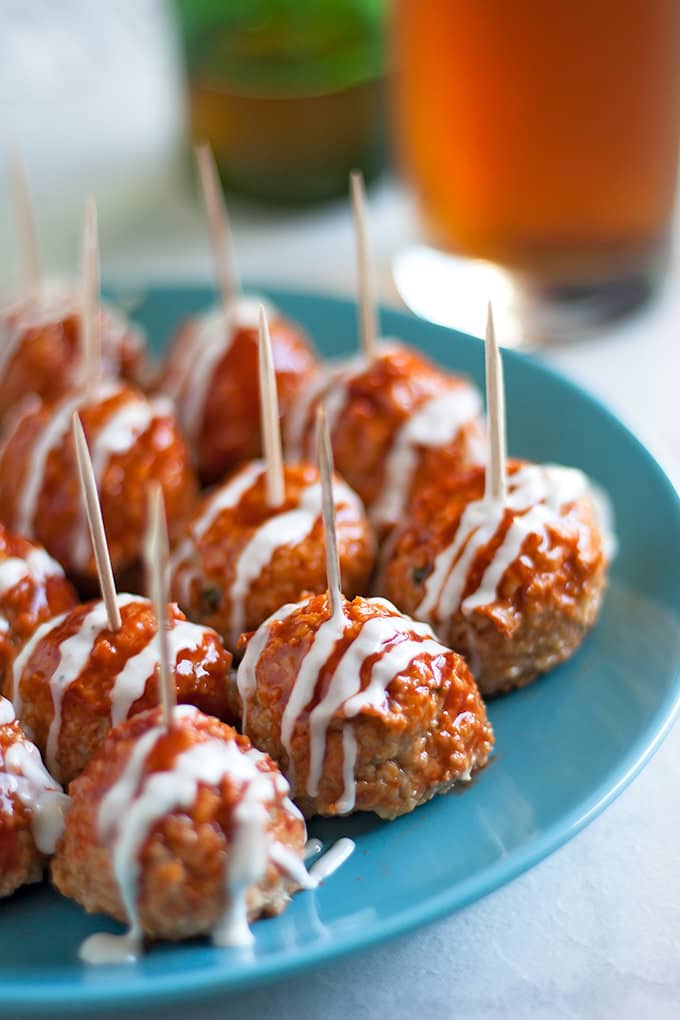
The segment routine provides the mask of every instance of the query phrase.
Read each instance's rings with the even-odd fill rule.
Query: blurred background
[[[587,5],[558,0],[538,16],[534,0],[308,0],[120,0],[102,5],[81,0],[0,0],[0,150],[19,147],[26,164],[45,267],[62,272],[76,269],[84,198],[91,191],[99,204],[103,278],[136,289],[146,281],[211,279],[213,269],[192,159],[192,141],[209,140],[215,149],[232,216],[238,260],[244,280],[352,295],[355,287],[354,242],[347,193],[348,169],[362,168],[369,187],[370,233],[380,298],[452,326],[480,333],[487,299],[493,298],[503,343],[536,348],[604,397],[643,434],[669,432],[657,395],[674,400],[680,326],[679,272],[673,232],[680,125],[680,4],[675,0],[599,0]],[[10,288],[18,270],[5,160],[0,158],[0,195],[5,229],[0,233],[0,289]]]
[[[84,195],[95,193],[100,215],[104,276],[155,279],[209,277],[211,266],[191,155],[191,137],[212,142],[228,192],[242,274],[247,278],[307,286],[314,266],[318,286],[344,291],[354,249],[346,201],[349,168],[360,166],[371,183],[386,179],[386,1],[380,0],[121,0],[109,5],[67,0],[55,5],[47,0],[0,0],[0,146],[19,146],[26,164],[46,266],[57,269],[75,265]],[[0,159],[0,184],[6,229],[1,232],[0,281],[9,285],[16,270],[6,162]],[[393,218],[393,189],[382,184],[375,195],[374,216]],[[318,265],[327,231],[338,231],[332,255]],[[404,226],[399,215],[384,248],[393,247]]]

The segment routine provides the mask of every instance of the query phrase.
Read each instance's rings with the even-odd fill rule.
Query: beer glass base
[[[644,267],[628,268],[615,279],[608,278],[583,284],[551,286],[532,283],[492,263],[451,255],[423,245],[416,245],[397,253],[393,263],[393,276],[398,293],[409,309],[422,318],[477,336],[483,335],[487,302],[492,301],[498,337],[503,346],[534,349],[593,337],[613,323],[637,310],[654,295],[661,281],[668,258],[666,250],[658,252]]]

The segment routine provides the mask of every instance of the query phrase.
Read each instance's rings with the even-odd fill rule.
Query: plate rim
[[[644,729],[596,787],[548,829],[476,873],[412,906],[359,930],[335,936],[332,940],[307,944],[291,957],[281,955],[260,959],[255,966],[221,974],[211,969],[208,974],[169,971],[152,977],[135,975],[134,985],[127,988],[123,981],[113,996],[111,986],[81,985],[75,988],[73,981],[51,982],[48,975],[38,986],[22,980],[1,983],[2,1005],[24,1015],[39,1014],[49,1009],[52,1015],[98,1010],[160,1007],[170,999],[180,1005],[192,997],[203,1002],[225,991],[241,991],[256,985],[269,984],[376,946],[450,914],[494,892],[560,848],[593,821],[624,791],[654,756],[680,715],[680,671],[675,671],[674,679]],[[590,406],[620,432],[653,471],[656,481],[665,489],[680,535],[680,492],[658,459],[605,402],[537,356],[504,348],[503,357],[512,363],[529,362],[535,372],[547,377]],[[143,293],[181,291],[204,295],[215,291],[206,281],[160,281],[128,285],[122,280],[106,289],[118,295],[128,289]],[[246,287],[259,290],[273,299],[311,300],[355,308],[354,300],[340,295],[263,285]],[[481,345],[482,339],[421,319],[406,311],[381,304],[379,312],[404,324],[408,333],[409,323],[454,335]]]

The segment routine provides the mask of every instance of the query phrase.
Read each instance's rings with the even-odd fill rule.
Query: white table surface
[[[565,847],[506,887],[449,918],[382,947],[257,991],[233,995],[223,1002],[190,1006],[192,1020],[250,1017],[265,1020],[343,1020],[376,1017],[403,1020],[476,1016],[497,1020],[554,1020],[565,1017],[677,1020],[680,1015],[680,871],[677,848],[680,841],[680,728],[676,728],[647,769],[599,819]],[[604,399],[652,448],[676,477],[680,476],[679,386],[680,382],[680,258],[662,295],[640,314],[597,339],[548,353],[546,358]],[[354,285],[353,242],[347,207],[340,203],[320,210],[278,215],[233,209],[239,258],[244,277],[299,288],[351,294]],[[110,279],[208,279],[210,263],[202,221],[189,195],[173,192],[177,178],[133,219],[104,224],[103,268]],[[389,268],[393,252],[415,234],[414,220],[400,191],[384,184],[371,195],[371,223],[381,297],[396,303]],[[189,1014],[187,1007],[162,1012],[169,1020]]]

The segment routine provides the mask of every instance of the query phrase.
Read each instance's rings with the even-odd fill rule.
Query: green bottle
[[[185,55],[192,134],[195,140],[212,144],[226,189],[251,197],[285,203],[312,202],[347,194],[349,170],[360,167],[368,180],[382,171],[385,159],[385,40],[386,0],[175,0]]]

